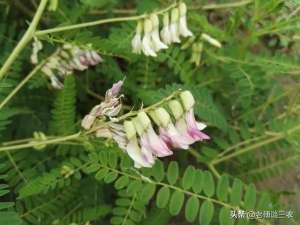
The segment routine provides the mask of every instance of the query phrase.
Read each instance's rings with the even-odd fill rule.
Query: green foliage
[[[1,201],[0,204],[0,224],[6,224],[17,225],[21,225],[22,223],[22,222],[17,212],[16,212],[11,208],[15,205],[14,204],[13,202],[9,202]],[[0,184],[0,199],[2,198],[9,193],[8,186],[9,185],[4,184]],[[0,178],[1,179],[5,178],[5,175],[1,175]],[[0,167],[2,167],[5,165],[1,164],[0,163]]]
[[[68,76],[65,80],[64,86],[65,86],[63,90],[57,94],[56,100],[54,102],[54,108],[52,111],[52,120],[50,126],[50,130],[51,130],[53,134],[62,135],[70,134],[74,132],[75,130],[75,104],[76,100],[75,93],[76,95],[75,84],[75,80],[73,76]]]

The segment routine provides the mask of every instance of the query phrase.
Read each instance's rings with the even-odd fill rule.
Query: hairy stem
[[[13,63],[27,44],[30,42],[33,37],[36,30],[36,28],[40,20],[44,10],[48,1],[49,0],[41,0],[38,8],[32,21],[29,26],[27,30],[12,52],[5,62],[0,70],[0,80],[6,75]]]

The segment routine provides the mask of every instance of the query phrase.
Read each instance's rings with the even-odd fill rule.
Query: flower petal
[[[150,147],[154,155],[158,156],[159,157],[163,157],[168,156],[173,154],[173,153],[169,148],[165,142],[156,134],[151,125],[146,132],[147,140]]]
[[[138,165],[142,167],[152,167],[152,165],[146,158],[142,153],[142,152],[139,146],[136,138],[132,138],[129,142],[126,147],[126,150],[128,154],[137,164]]]

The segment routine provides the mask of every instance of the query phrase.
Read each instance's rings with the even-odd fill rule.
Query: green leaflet
[[[159,191],[156,198],[156,204],[158,208],[165,208],[167,206],[170,196],[170,189],[167,187],[162,187]]]
[[[169,206],[169,210],[170,214],[174,216],[179,214],[180,211],[183,205],[184,199],[184,193],[178,191],[174,191],[171,197]]]
[[[213,217],[214,211],[214,207],[213,203],[209,201],[204,201],[200,208],[199,221],[199,223],[202,225],[209,225]]]
[[[179,170],[178,163],[174,161],[173,161],[169,164],[167,172],[167,179],[170,184],[175,184],[178,178],[179,172]]]
[[[188,200],[185,207],[185,216],[188,222],[192,223],[193,222],[194,222],[197,216],[199,211],[199,207],[200,205],[199,201],[195,196],[191,196]]]

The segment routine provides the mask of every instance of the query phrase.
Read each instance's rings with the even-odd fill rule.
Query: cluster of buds
[[[194,63],[196,66],[200,66],[203,48],[204,41],[205,42],[206,42],[213,46],[213,47],[220,48],[222,47],[222,44],[216,39],[205,33],[203,33],[198,37],[191,37],[186,43],[182,45],[182,49],[185,49],[191,46],[192,50],[192,54],[191,57],[190,62]]]
[[[144,110],[137,112],[133,118],[131,113],[122,124],[120,118],[110,116],[115,116],[119,113],[120,107],[117,103],[114,110],[112,104],[108,104],[107,99],[99,105],[94,107],[90,113],[83,118],[82,125],[85,129],[95,131],[96,137],[112,138],[133,160],[136,168],[145,167],[151,167],[155,164],[155,159],[159,157],[165,157],[173,154],[173,149],[188,149],[190,145],[196,142],[209,139],[209,136],[202,132],[206,125],[196,121],[194,114],[194,109],[195,101],[193,96],[190,91],[181,91],[174,100],[174,98],[165,103],[167,107],[158,106],[154,108],[150,107]],[[113,98],[120,100],[119,93],[121,84],[120,81],[107,91],[107,93],[114,93]],[[104,118],[110,118],[110,122],[105,122]]]
[[[64,87],[63,82],[65,76],[71,75],[75,69],[81,71],[85,70],[89,68],[89,66],[94,66],[98,64],[103,61],[100,55],[96,51],[83,49],[77,46],[70,44],[65,44],[60,48],[50,57],[42,68],[43,73],[49,77],[52,86],[57,89],[61,89]],[[34,65],[38,63],[38,59],[37,55],[39,50],[41,50],[42,46],[41,42],[36,39],[33,43],[33,51],[31,57],[31,61]]]
[[[159,20],[158,15],[154,13],[150,15],[143,20],[139,21],[136,28],[136,34],[132,40],[132,44],[133,52],[139,54],[143,52],[146,56],[151,56],[155,57],[158,55],[156,53],[162,49],[168,48],[168,45],[172,43],[180,43],[180,36],[185,37],[193,36],[192,32],[188,29],[187,24],[187,20],[186,16],[187,12],[187,8],[185,3],[181,2],[178,6],[172,9],[171,12],[166,12],[163,16],[163,28],[159,32]]]

